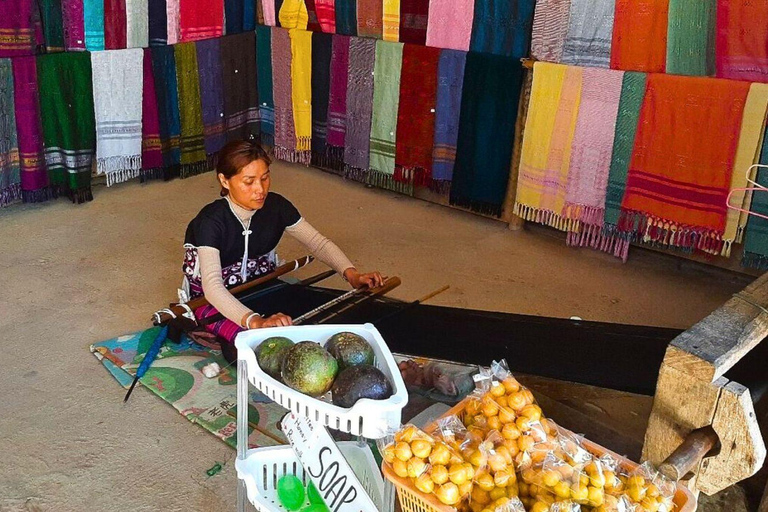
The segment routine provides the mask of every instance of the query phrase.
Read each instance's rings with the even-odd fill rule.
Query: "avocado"
[[[255,354],[260,368],[266,373],[275,379],[280,380],[282,363],[288,349],[294,345],[293,341],[284,337],[270,337],[265,340],[255,348]]]
[[[332,336],[324,347],[338,360],[340,369],[344,369],[348,367],[363,364],[373,365],[374,361],[374,353],[372,348],[362,336],[351,332],[341,332]]]
[[[289,348],[283,360],[281,371],[281,375],[285,384],[298,391],[313,397],[318,397],[326,393],[331,387],[338,372],[338,363],[331,354],[320,345],[311,341],[302,341]]]
[[[375,400],[382,400],[390,397],[393,393],[392,385],[386,376],[376,367],[366,364],[349,367],[341,371],[332,386],[332,401],[335,405],[346,408],[351,408],[360,398],[367,398]]]

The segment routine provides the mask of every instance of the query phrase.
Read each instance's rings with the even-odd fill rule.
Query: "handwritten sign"
[[[316,487],[331,512],[378,512],[377,508],[324,426],[317,424],[305,417],[289,413],[282,419],[282,429],[293,448],[305,471]]]

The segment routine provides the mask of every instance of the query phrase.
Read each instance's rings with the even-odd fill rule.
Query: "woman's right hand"
[[[277,313],[265,318],[255,317],[251,319],[249,327],[252,329],[257,328],[280,327],[293,325],[291,317],[281,313]]]

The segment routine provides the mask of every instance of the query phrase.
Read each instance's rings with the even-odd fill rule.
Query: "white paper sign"
[[[289,413],[282,419],[282,430],[291,444],[305,471],[319,492],[331,512],[377,512],[377,508],[325,427],[312,421],[305,417]]]

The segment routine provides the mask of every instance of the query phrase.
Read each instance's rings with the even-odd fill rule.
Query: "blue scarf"
[[[271,33],[272,27],[260,25],[256,27],[256,37],[257,81],[259,101],[261,134],[262,141],[265,145],[274,146],[274,112],[271,43]]]
[[[470,47],[471,51],[490,53],[518,58],[527,57],[529,51],[533,16],[535,4],[535,0],[476,0],[472,33]]]
[[[83,0],[84,14],[85,46],[88,51],[97,51],[105,49],[104,7],[104,0]]]
[[[180,135],[181,131],[174,45],[153,47],[151,50],[153,74],[154,74],[160,127],[160,134],[163,157],[163,164],[166,171],[166,179],[179,176],[181,159],[180,144]]]
[[[435,128],[432,177],[433,183],[439,190],[452,180],[458,136],[460,112],[461,108],[463,79],[467,52],[446,49],[441,52],[438,67],[438,85],[436,101]]]

